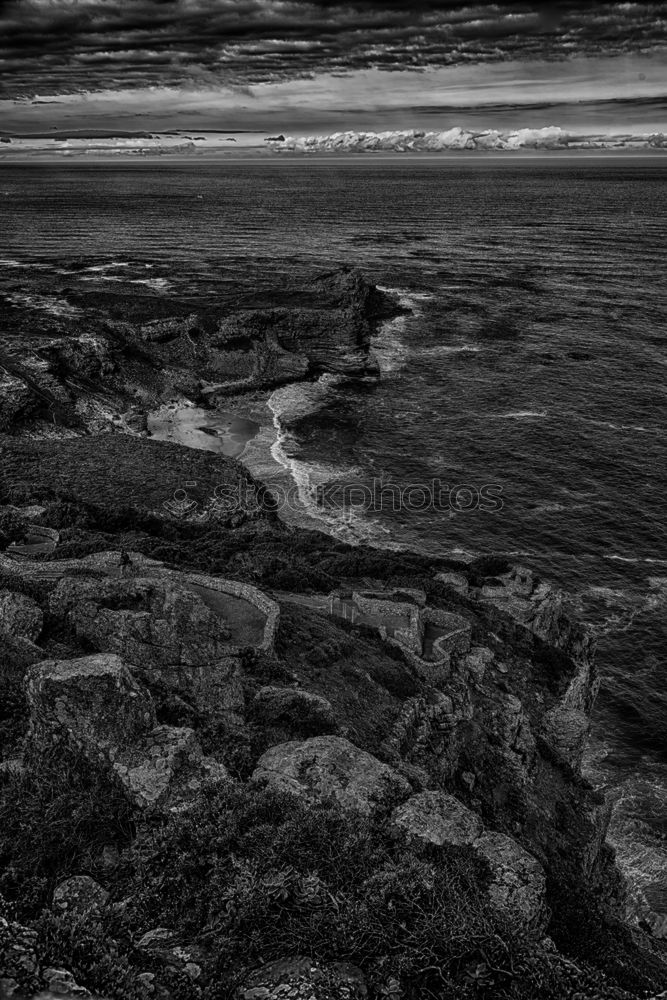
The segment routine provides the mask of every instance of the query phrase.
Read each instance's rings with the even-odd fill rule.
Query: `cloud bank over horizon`
[[[629,133],[605,134],[597,133],[589,134],[573,133],[556,126],[547,126],[540,128],[524,128],[504,133],[494,130],[474,132],[457,126],[444,131],[400,130],[379,132],[348,132],[314,136],[289,136],[272,139],[268,142],[276,152],[295,153],[387,151],[408,153],[439,152],[454,150],[508,150],[531,149],[559,150],[578,149],[667,149],[667,137],[664,133],[642,134],[636,135]]]
[[[556,126],[528,127],[506,132],[491,129],[477,131],[456,126],[442,131],[404,130],[338,132],[324,135],[276,135],[268,137],[253,133],[231,136],[225,133],[186,134],[180,131],[161,134],[136,133],[123,135],[67,134],[8,137],[0,131],[0,161],[26,156],[50,159],[176,157],[211,159],[266,156],[278,157],[330,155],[417,154],[471,153],[480,155],[491,152],[507,154],[520,151],[576,151],[587,150],[667,153],[667,132],[640,133],[622,132],[613,134],[572,132]]]
[[[420,126],[424,115],[448,108],[518,108],[531,104],[567,104],[572,108],[597,102],[630,101],[636,109],[614,123],[617,127],[656,126],[666,122],[667,82],[667,14],[663,2],[590,3],[585,0],[454,2],[441,0],[178,0],[6,0],[0,7],[0,115],[8,128],[30,130],[68,127],[165,128],[271,128],[274,113],[281,116],[280,128],[305,131]],[[513,123],[499,117],[498,128],[524,124],[516,115]],[[545,117],[530,120],[529,127],[542,126]]]

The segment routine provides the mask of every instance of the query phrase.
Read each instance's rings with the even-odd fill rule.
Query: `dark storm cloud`
[[[353,0],[347,4],[330,0],[9,0],[0,6],[0,91],[6,96],[20,97],[108,89],[207,82],[244,87],[257,83],[308,77],[320,72],[343,73],[362,68],[401,69],[520,59],[560,59],[575,55],[613,55],[654,50],[666,46],[667,28],[663,3],[449,3],[438,0]]]

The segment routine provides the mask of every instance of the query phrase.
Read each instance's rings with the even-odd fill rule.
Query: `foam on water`
[[[543,410],[534,411],[532,410],[523,410],[519,411],[512,411],[504,413],[500,413],[493,415],[497,418],[502,419],[520,419],[543,418],[547,416],[547,412]]]
[[[388,375],[401,369],[409,356],[409,349],[404,341],[407,324],[407,316],[398,316],[382,324],[378,332],[371,340],[372,355],[376,360],[383,375]]]
[[[131,279],[128,283],[143,285],[157,291],[167,291],[173,287],[173,283],[165,278],[150,278],[148,279]]]
[[[34,294],[26,294],[16,292],[6,295],[7,300],[12,304],[58,317],[69,318],[80,317],[83,313],[83,309],[73,305],[59,297]]]
[[[85,271],[103,273],[108,270],[114,270],[114,269],[130,267],[132,263],[123,261],[112,261],[104,264],[91,265],[84,268]]]
[[[648,923],[654,935],[661,938],[667,937],[667,791],[667,766],[645,761],[640,762],[640,766],[629,770],[620,780],[613,760],[613,749],[605,743],[592,742],[586,752],[582,769],[586,778],[599,788],[604,790],[612,804],[607,840],[615,848],[617,863],[623,874],[629,891],[625,916],[632,921]]]
[[[373,525],[353,507],[342,511],[333,511],[322,507],[317,503],[318,489],[332,482],[353,482],[361,474],[359,469],[337,467],[333,463],[306,462],[288,454],[289,432],[284,430],[281,420],[282,416],[294,418],[297,413],[301,416],[314,412],[323,404],[329,393],[329,384],[320,382],[291,385],[275,391],[267,402],[273,417],[275,439],[271,447],[271,454],[276,464],[286,471],[295,488],[287,491],[287,509],[282,511],[284,515],[301,514],[309,521],[314,519],[321,528],[340,540],[353,544],[371,541],[378,534]],[[271,491],[272,484],[265,477],[264,482]]]

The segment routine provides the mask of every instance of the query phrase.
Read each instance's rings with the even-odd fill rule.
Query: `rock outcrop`
[[[537,579],[530,569],[514,566],[500,576],[482,581],[480,586],[471,588],[470,593],[483,606],[491,606],[515,623],[521,629],[525,629],[570,664],[567,682],[560,694],[557,703],[545,714],[541,735],[566,762],[576,770],[580,767],[584,748],[588,733],[590,715],[599,687],[599,678],[595,666],[595,640],[570,614],[566,596],[546,582]]]
[[[220,375],[229,370],[229,356],[236,362],[236,381],[220,381],[205,388],[206,393],[279,385],[328,372],[353,377],[378,374],[377,364],[370,355],[370,338],[378,320],[401,312],[392,300],[366,282],[357,270],[339,270],[316,280],[310,287],[292,291],[293,302],[279,307],[248,309],[232,313],[220,321],[211,340],[211,365],[218,368]],[[287,290],[282,296],[289,301],[290,295]]]
[[[129,800],[140,808],[177,807],[196,795],[205,780],[228,779],[226,768],[203,755],[192,729],[156,725],[154,708],[148,691],[137,682],[121,659],[114,654],[101,654],[67,661],[45,661],[30,669],[27,689],[31,718],[32,737],[35,741],[51,743],[64,740],[81,752],[89,759],[108,768],[111,778],[118,783]]]
[[[50,598],[51,614],[67,619],[78,635],[99,650],[116,653],[129,663],[149,686],[156,685],[186,699],[202,712],[236,713],[243,705],[238,650],[230,643],[230,632],[221,616],[212,611],[194,591],[171,580],[148,577],[135,577],[127,579],[103,579],[83,576],[63,578]]]
[[[535,932],[544,932],[547,917],[545,873],[539,862],[513,839],[501,833],[485,831],[479,816],[466,807],[452,795],[436,791],[425,791],[414,796],[395,809],[392,815],[392,825],[409,839],[420,840],[440,846],[471,846],[488,864],[491,874],[488,892],[491,903],[517,926],[528,928]]]
[[[272,747],[262,755],[252,776],[252,781],[265,782],[274,789],[298,795],[312,801],[337,803],[343,808],[367,815],[389,807],[409,795],[412,790],[408,781],[390,767],[340,736],[320,736],[301,742],[291,742]]]

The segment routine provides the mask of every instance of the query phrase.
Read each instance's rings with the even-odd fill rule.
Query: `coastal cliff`
[[[566,597],[527,570],[491,557],[465,561],[355,547],[282,523],[259,483],[235,460],[187,450],[134,433],[121,418],[131,399],[140,411],[186,387],[198,401],[328,373],[357,378],[375,372],[368,350],[374,325],[397,308],[354,272],[325,276],[307,289],[283,291],[276,304],[194,313],[182,302],[172,315],[150,316],[135,303],[123,317],[109,299],[94,315],[58,320],[61,329],[8,335],[3,435],[0,439],[0,692],[2,739],[0,805],[0,979],[8,996],[31,995],[44,988],[69,995],[200,998],[342,997],[563,998],[578,995],[607,1000],[657,997],[667,978],[667,957],[661,943],[623,922],[625,888],[605,839],[609,808],[581,776],[581,759],[598,685],[593,642],[569,611]],[[204,490],[242,478],[248,487],[243,506],[205,519],[173,515],[163,502],[190,479]],[[424,623],[440,625],[436,656],[424,640]],[[390,633],[385,623],[402,615],[415,629]],[[365,612],[353,621],[335,613],[343,604]],[[71,309],[93,310],[93,302],[71,294]]]
[[[367,283],[357,271],[339,270],[309,282],[283,287],[271,297],[243,303],[191,302],[183,299],[169,303],[152,296],[91,292],[85,289],[66,289],[45,314],[37,308],[18,309],[12,296],[5,297],[7,316],[0,352],[0,368],[3,377],[0,401],[0,431],[12,431],[43,420],[84,431],[92,426],[109,430],[112,414],[121,415],[131,406],[144,409],[181,394],[195,401],[212,401],[215,396],[267,388],[329,372],[356,378],[379,373],[369,351],[370,338],[380,321],[404,311],[394,300]],[[190,311],[193,304],[204,306],[198,311]]]

